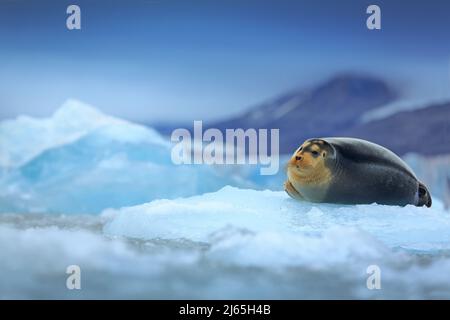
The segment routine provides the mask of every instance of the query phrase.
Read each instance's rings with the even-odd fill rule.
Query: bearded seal
[[[377,144],[365,140],[353,138],[314,138],[306,140],[293,154],[287,165],[287,179],[284,185],[286,192],[295,199],[321,203],[356,204],[368,204],[375,203],[379,204],[404,206],[410,204],[417,206],[424,206],[431,207],[432,201],[431,196],[426,186],[418,180],[411,168],[399,157],[391,151]]]

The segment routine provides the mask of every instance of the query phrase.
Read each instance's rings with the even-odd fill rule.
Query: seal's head
[[[335,151],[332,145],[322,139],[308,139],[294,152],[287,165],[288,175],[293,175],[299,178],[304,178],[310,180],[316,180],[330,175],[330,165],[335,158]]]

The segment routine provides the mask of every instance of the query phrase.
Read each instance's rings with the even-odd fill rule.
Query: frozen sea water
[[[192,197],[169,200],[156,200],[146,204],[114,210],[107,210],[100,216],[23,215],[11,214],[0,214],[0,280],[3,285],[0,294],[1,298],[224,298],[275,298],[350,298],[373,299],[408,298],[450,298],[450,214],[438,206],[432,209],[373,205],[344,206],[295,202],[282,192],[248,190],[226,187],[217,192]],[[82,290],[72,291],[65,289],[66,267],[74,264],[80,266],[82,271]],[[366,284],[368,275],[366,271],[369,265],[378,265],[381,271],[381,290],[368,290]]]

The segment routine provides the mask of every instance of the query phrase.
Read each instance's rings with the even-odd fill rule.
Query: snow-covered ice
[[[159,200],[136,206],[123,208],[119,210],[105,210],[104,216],[113,217],[103,230],[108,234],[144,239],[186,239],[194,241],[209,242],[210,235],[224,229],[235,228],[257,233],[280,234],[291,237],[302,236],[320,237],[334,227],[345,228],[349,230],[357,229],[377,239],[389,247],[431,252],[450,248],[450,213],[437,204],[432,208],[409,206],[404,207],[379,205],[355,205],[317,204],[295,201],[283,192],[247,190],[227,186],[217,192],[186,198],[171,200]]]
[[[0,297],[41,298],[220,298],[409,298],[450,298],[450,214],[439,205],[430,209],[425,208],[372,205],[348,206],[296,202],[282,192],[250,190],[226,187],[219,191],[191,197],[168,200],[157,200],[137,206],[105,210],[101,216],[81,215],[64,216],[0,214],[0,262],[0,280],[4,285]],[[83,289],[77,293],[64,289],[65,267],[73,264],[79,265],[83,273]],[[366,271],[371,264],[381,268],[381,290],[369,290],[366,285],[368,275]]]
[[[439,202],[432,209],[409,206],[404,207],[375,205],[350,205],[316,204],[295,201],[282,192],[246,190],[226,187],[217,192],[183,199],[169,200],[159,200],[133,207],[105,211],[103,216],[111,219],[104,227],[105,234],[146,240],[155,239],[194,241],[208,244],[208,250],[203,253],[206,260],[223,266],[244,268],[259,268],[273,272],[285,272],[292,269],[300,269],[299,273],[323,273],[336,278],[337,284],[347,281],[359,283],[350,287],[356,297],[364,298],[373,295],[365,286],[365,271],[369,265],[376,265],[381,268],[387,289],[379,293],[379,297],[402,297],[403,293],[410,297],[450,297],[450,259],[450,215]],[[309,297],[300,287],[297,292],[299,297]],[[343,296],[343,292],[335,291],[335,297]],[[426,257],[434,262],[424,262]],[[329,294],[322,292],[323,297]]]

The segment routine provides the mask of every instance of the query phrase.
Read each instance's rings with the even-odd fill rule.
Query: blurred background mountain
[[[398,99],[399,94],[388,84],[384,80],[366,76],[350,75],[337,76],[310,90],[300,90],[285,94],[269,102],[257,106],[237,117],[214,123],[209,126],[222,129],[231,128],[280,128],[280,152],[285,153],[290,153],[294,150],[305,140],[312,137],[341,136],[357,137],[375,142],[390,148],[400,155],[413,152],[425,155],[434,155],[450,153],[450,102],[425,104],[416,110],[413,105],[410,110],[391,110],[391,114],[384,117],[366,121],[368,115],[390,104],[395,106],[394,102]]]

